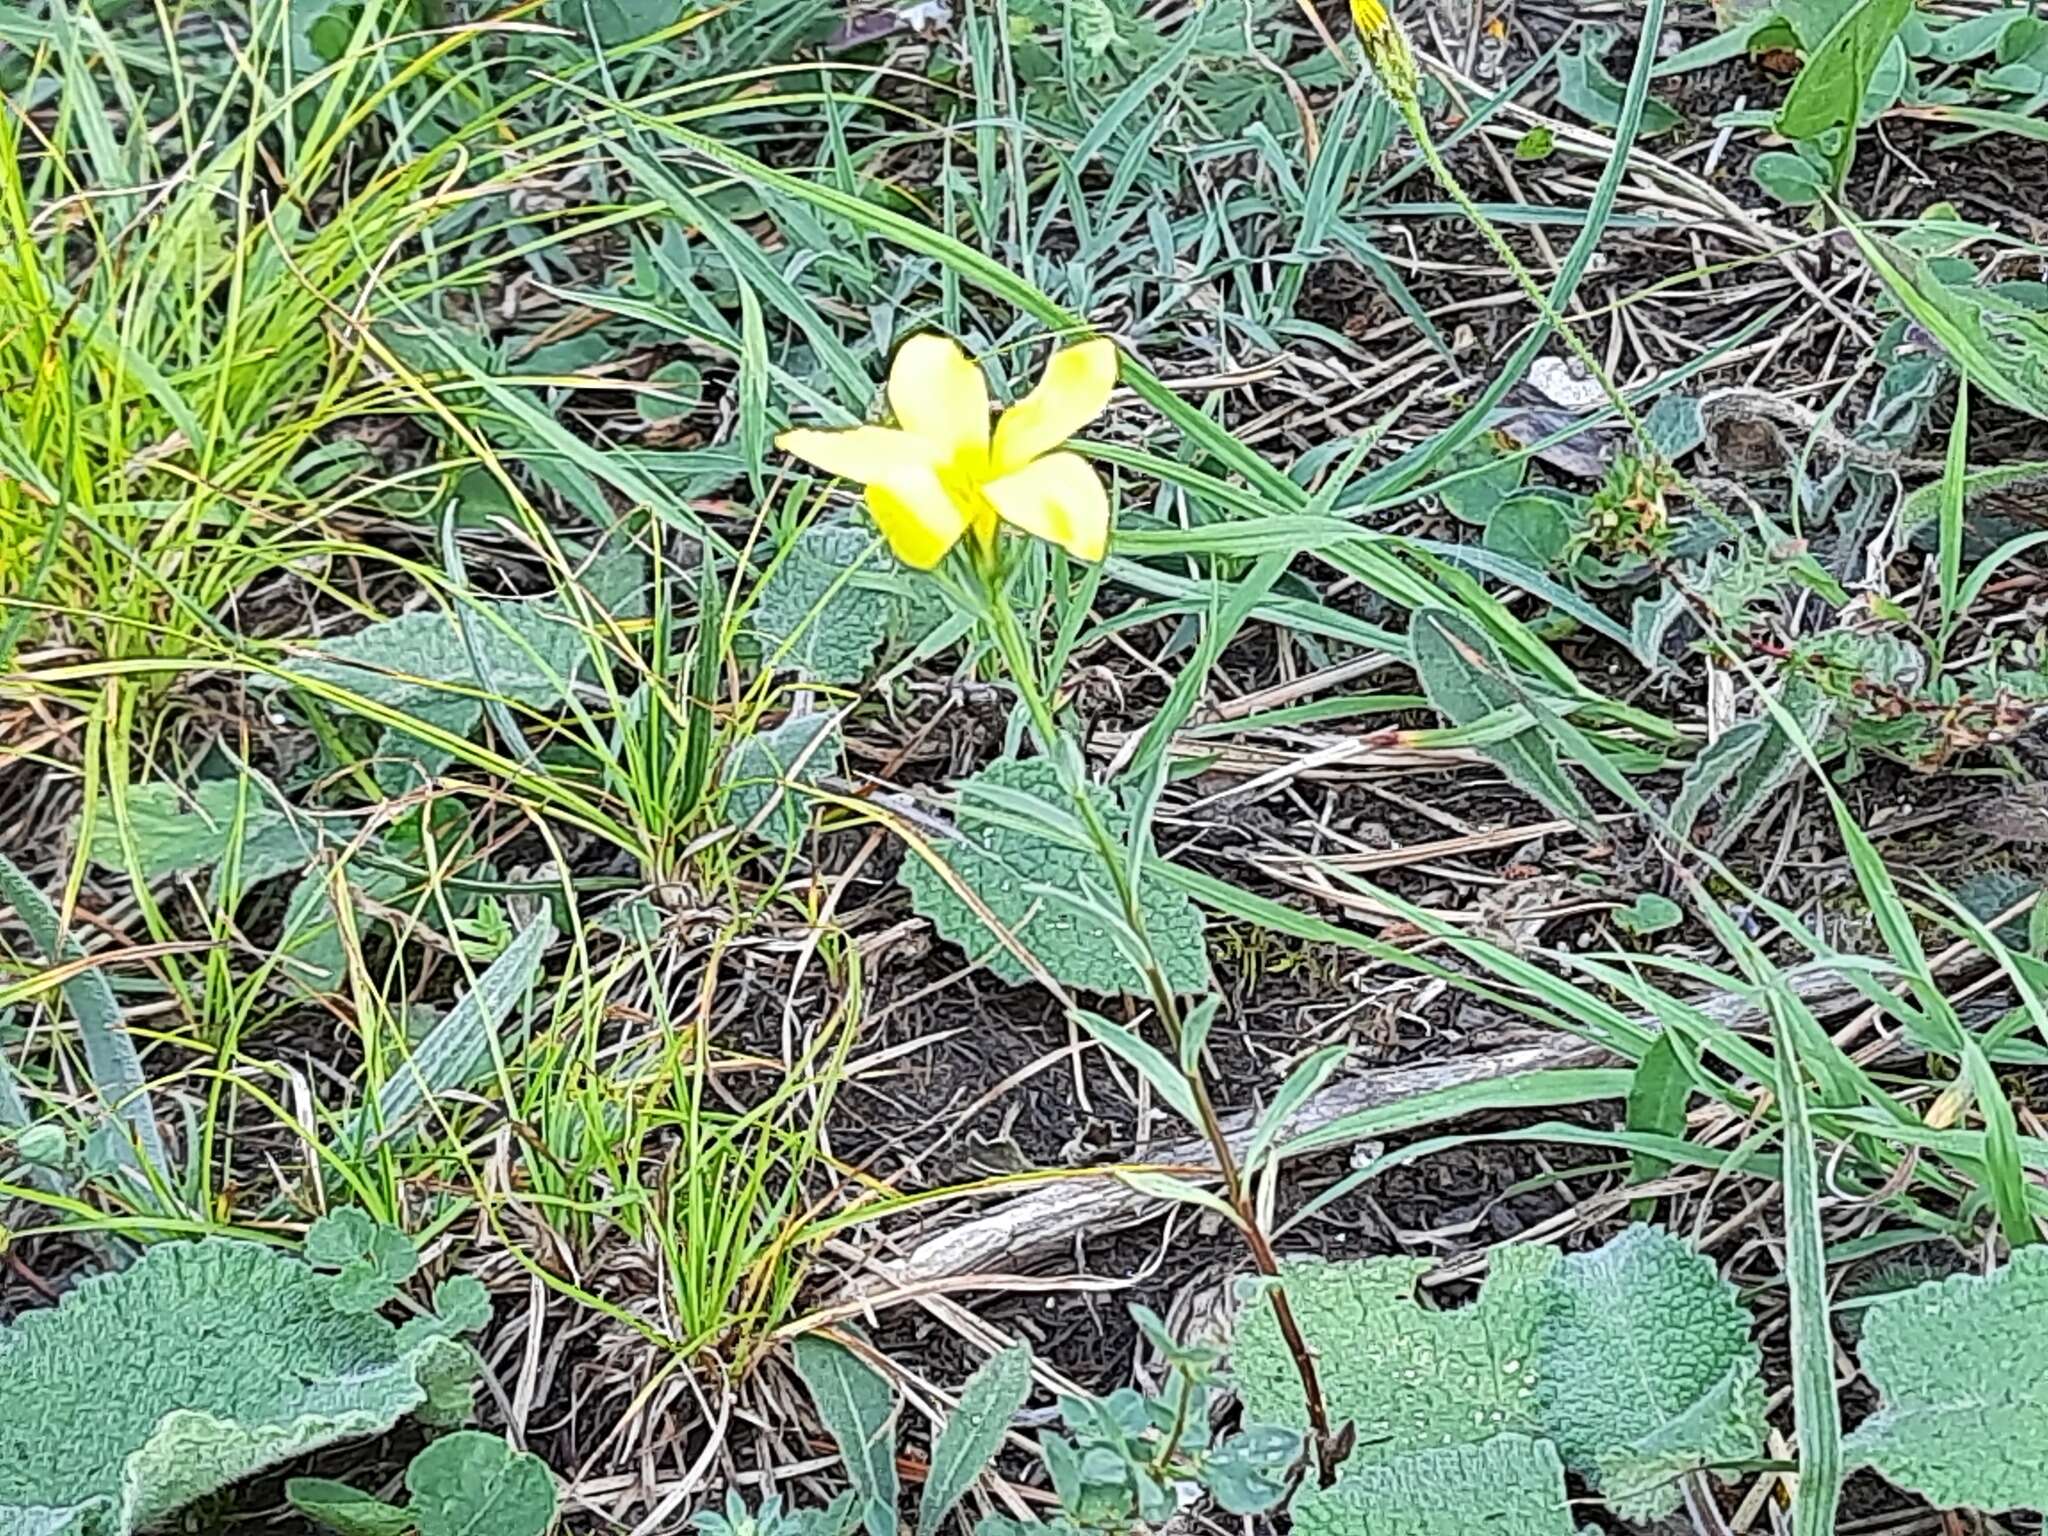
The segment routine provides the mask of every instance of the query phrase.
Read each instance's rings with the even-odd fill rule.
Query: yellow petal
[[[985,484],[983,493],[1005,521],[1029,533],[1059,545],[1078,558],[1095,562],[1105,555],[1109,526],[1109,502],[1106,490],[1094,467],[1073,452],[1058,452],[1037,459],[1018,471]]]
[[[873,425],[843,430],[796,429],[782,433],[775,440],[778,448],[829,474],[869,485],[911,469],[935,470],[939,461],[929,443],[909,433]]]
[[[867,485],[866,500],[875,521],[899,560],[920,570],[936,566],[961,537],[970,519],[970,510],[949,493],[932,469],[914,466]]]
[[[984,472],[990,435],[989,402],[985,374],[951,338],[929,333],[911,337],[898,348],[888,382],[888,400],[901,428],[927,442],[941,461],[977,478]]]
[[[1039,383],[1027,396],[1004,412],[996,427],[991,464],[992,474],[1009,474],[1058,447],[1101,414],[1117,379],[1118,356],[1115,344],[1103,337],[1054,352]]]

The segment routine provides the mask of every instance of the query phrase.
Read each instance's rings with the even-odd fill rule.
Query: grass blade
[[[148,1168],[168,1181],[171,1166],[158,1126],[138,1052],[124,1025],[112,988],[99,968],[81,971],[63,984],[62,993],[76,1021],[90,1076],[101,1099],[127,1125]],[[12,906],[47,959],[54,964],[77,953],[76,944],[60,936],[58,913],[44,895],[10,859],[0,854],[0,899]]]
[[[1809,1101],[1788,1012],[1789,1000],[1782,983],[1772,986],[1766,998],[1777,1065],[1777,1091],[1783,1123],[1783,1177],[1795,1424],[1799,1449],[1799,1480],[1792,1511],[1793,1536],[1834,1536],[1843,1470],[1841,1421],[1833,1374],[1833,1351],[1825,1245],[1820,1212],[1820,1171]]]
[[[1939,619],[1934,664],[1937,668],[1952,631],[1965,612],[1961,568],[1964,538],[1964,510],[1966,501],[1969,381],[1960,379],[1940,488],[1938,539]]]
[[[502,1058],[501,1026],[532,983],[556,929],[545,910],[526,925],[478,978],[473,986],[398,1068],[376,1088],[371,1104],[358,1113],[350,1136],[360,1142],[375,1137],[389,1139],[403,1133],[435,1096],[472,1084],[488,1066]]]

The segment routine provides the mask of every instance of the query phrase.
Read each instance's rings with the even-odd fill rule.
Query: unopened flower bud
[[[1406,111],[1415,110],[1419,99],[1419,71],[1410,44],[1398,19],[1383,0],[1351,0],[1351,10],[1369,64],[1395,103]]]

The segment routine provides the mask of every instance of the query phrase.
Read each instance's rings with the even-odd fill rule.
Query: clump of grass
[[[389,406],[392,389],[361,339],[398,306],[422,302],[440,279],[417,254],[464,162],[459,138],[425,150],[369,126],[397,105],[431,54],[386,55],[403,6],[370,5],[347,57],[302,81],[291,79],[281,6],[260,7],[245,57],[207,60],[170,47],[139,76],[87,12],[53,28],[0,117],[0,509],[0,659],[27,634],[55,633],[110,661],[229,651],[245,630],[231,606],[258,576],[318,547],[354,462],[344,434],[349,421]]]

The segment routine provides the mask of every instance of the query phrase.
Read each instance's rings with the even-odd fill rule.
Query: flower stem
[[[1493,222],[1473,200],[1443,158],[1424,117],[1417,96],[1396,96],[1396,103],[1433,176],[1508,269],[1524,292],[1574,356],[1596,381],[1646,453],[1655,453],[1644,423],[1606,369],[1553,304]]]
[[[1144,956],[1143,979],[1149,999],[1196,1106],[1200,1132],[1210,1146],[1224,1192],[1259,1274],[1274,1282],[1266,1288],[1279,1330],[1300,1378],[1315,1449],[1320,1485],[1330,1486],[1344,1453],[1330,1421],[1315,1359],[1281,1285],[1279,1260],[1265,1231],[1199,1062],[1185,1062],[1182,1049],[1183,1021],[1177,995],[1151,947],[1138,891],[1126,874],[1126,862],[1083,777],[1067,786],[1095,852],[1109,873],[1124,917]],[[999,574],[982,571],[988,626],[1028,712],[1041,749],[1058,765],[1065,741]],[[1080,774],[1078,753],[1074,755],[1075,772]]]

